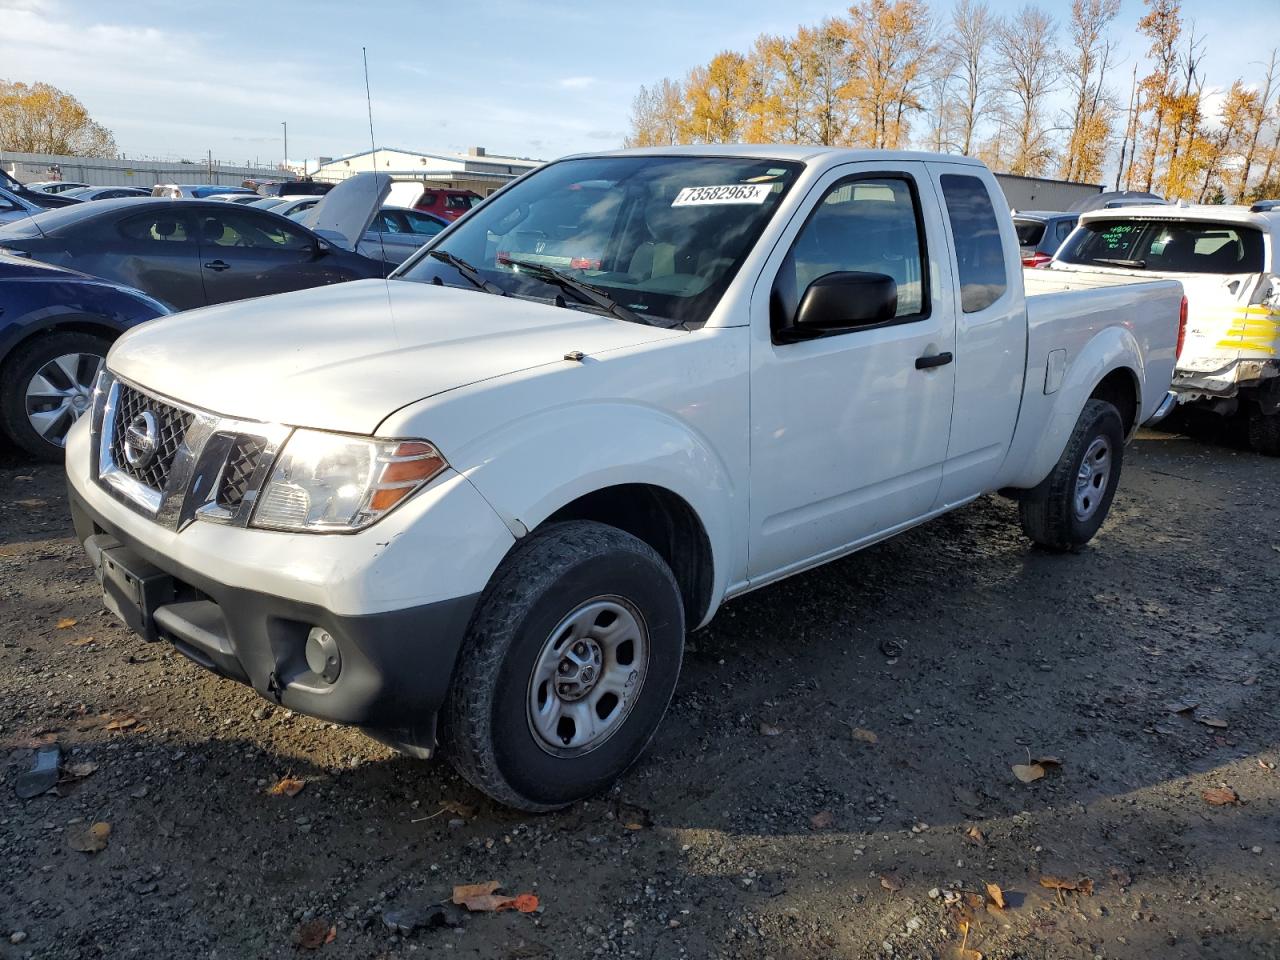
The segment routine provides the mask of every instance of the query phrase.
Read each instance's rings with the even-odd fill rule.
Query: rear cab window
[[[1084,223],[1059,251],[1058,259],[1066,263],[1171,273],[1212,274],[1247,274],[1264,272],[1265,266],[1265,246],[1262,231],[1243,225],[1194,220],[1144,219],[1125,218],[1092,220]]]
[[[967,175],[943,174],[940,180],[955,247],[962,309],[965,314],[978,312],[992,305],[1003,296],[1008,288],[1003,244],[1000,237],[998,219],[987,187],[981,178]]]

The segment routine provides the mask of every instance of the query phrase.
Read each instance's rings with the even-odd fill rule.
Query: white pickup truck
[[[553,809],[605,787],[638,757],[654,733],[676,685],[686,630],[706,624],[725,600],[879,541],[995,490],[1019,498],[1025,533],[1048,548],[1075,549],[1097,533],[1117,488],[1125,439],[1163,403],[1174,366],[1182,290],[1174,280],[1025,296],[1017,238],[998,184],[980,163],[956,157],[822,148],[733,146],[647,150],[561,159],[515,181],[440,234],[388,280],[364,281],[193,311],[136,328],[113,347],[92,408],[68,438],[67,465],[75,524],[102,581],[105,603],[132,628],[294,710],[352,725],[418,757],[442,750],[476,787],[527,811]]]
[[[1244,420],[1252,447],[1260,453],[1280,457],[1280,213],[1264,203],[1255,207],[1211,205],[1154,205],[1094,211],[1081,216],[1079,225],[1055,255],[1048,272],[1073,288],[1098,283],[1129,283],[1145,277],[1179,279],[1189,300],[1186,336],[1172,384],[1179,403]],[[1054,283],[1042,274],[1041,283]]]

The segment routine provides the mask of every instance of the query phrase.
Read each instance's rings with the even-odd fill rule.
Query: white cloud
[[[558,86],[563,89],[568,89],[575,90],[588,88],[596,83],[596,78],[589,76],[575,76],[559,79]]]

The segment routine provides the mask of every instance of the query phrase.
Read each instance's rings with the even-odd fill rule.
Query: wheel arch
[[[601,488],[579,496],[550,514],[533,532],[558,522],[573,520],[589,520],[615,527],[638,538],[654,549],[670,567],[680,589],[686,615],[686,623],[700,625],[711,608],[714,577],[714,566],[709,535],[698,514],[684,498],[666,488],[651,483],[623,483]]]

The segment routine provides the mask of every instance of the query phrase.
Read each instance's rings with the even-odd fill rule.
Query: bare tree
[[[1280,76],[1277,71],[1280,66],[1277,59],[1280,52],[1274,47],[1271,52],[1264,84],[1259,96],[1257,107],[1250,118],[1250,129],[1247,133],[1248,143],[1244,154],[1236,193],[1238,198],[1244,198],[1248,192],[1248,184],[1253,164],[1256,156],[1261,132],[1272,105],[1272,96],[1276,91]]]
[[[969,154],[975,149],[975,132],[995,102],[995,78],[992,74],[990,61],[992,48],[1001,25],[1000,19],[992,14],[984,1],[959,0],[952,12],[950,34],[941,46],[949,70],[954,98],[951,108],[955,125],[955,143],[961,154]]]
[[[1009,168],[1011,173],[1027,176],[1042,175],[1050,164],[1054,151],[1045,113],[1049,96],[1055,89],[1053,79],[1058,69],[1055,40],[1055,22],[1046,12],[1032,5],[1026,5],[1010,20],[1003,23],[995,35],[994,46],[997,56],[997,67],[1008,90],[1009,100],[1001,123],[1006,135],[1012,139],[1013,158]]]

